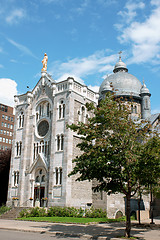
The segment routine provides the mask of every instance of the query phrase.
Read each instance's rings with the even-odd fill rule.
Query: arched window
[[[57,135],[57,149],[59,152],[60,148],[60,137],[61,136]]]
[[[24,126],[24,113],[22,111],[19,116],[19,124],[18,122],[19,128],[23,128]]]
[[[47,103],[47,117],[49,117],[49,112],[50,108],[49,107],[49,103]]]
[[[21,126],[21,114],[19,117],[19,129]]]
[[[64,144],[64,137],[62,133],[61,138],[61,150],[63,150]]]
[[[21,155],[22,147],[22,142],[20,142],[19,145],[19,155]]]
[[[14,176],[14,186],[17,186],[19,183],[19,171],[14,171],[13,178]]]
[[[131,113],[133,113],[133,105],[131,105]]]
[[[137,114],[137,108],[136,104],[134,108],[135,112],[134,110],[135,114]]]
[[[58,111],[59,112],[58,115],[59,119],[61,119],[65,117],[65,105],[63,100],[61,100],[60,104],[59,102]]]
[[[59,183],[61,186],[62,182],[62,168],[59,169],[60,177]]]
[[[36,176],[35,182],[38,183],[40,182],[40,180],[39,176]]]
[[[17,141],[16,146],[16,154],[18,157],[19,153],[19,143]]]
[[[62,133],[61,135],[57,135],[57,151],[62,151],[64,148],[64,136]]]
[[[22,142],[20,141],[21,142],[17,142],[16,145],[16,155],[19,156],[21,155],[22,149]]]
[[[43,175],[41,181],[41,182],[45,182],[45,175]]]
[[[56,186],[58,183],[58,174],[59,176],[58,172],[58,168],[55,169],[56,179]]]
[[[145,109],[149,109],[148,100],[149,99],[145,99]]]

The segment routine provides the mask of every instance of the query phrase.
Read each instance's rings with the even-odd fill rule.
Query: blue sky
[[[151,99],[152,109],[152,113],[160,112],[160,41],[160,0],[101,0],[0,0],[0,84],[1,88],[0,93],[0,102],[7,104],[13,104],[13,95],[26,93],[28,85],[32,90],[40,77],[43,57],[45,52],[48,54],[48,71],[56,81],[60,81],[65,79],[69,76],[73,76],[79,81],[97,90],[100,85],[107,74],[111,74],[114,66],[118,59],[118,51],[122,51],[122,59],[127,65],[129,72],[137,77],[142,82],[144,80],[152,95]]]

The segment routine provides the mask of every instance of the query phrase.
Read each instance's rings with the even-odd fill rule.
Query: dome
[[[108,87],[108,82],[109,82],[113,89],[116,95],[125,96],[130,96],[138,98],[140,98],[140,96],[142,85],[140,81],[134,76],[128,73],[128,68],[127,70],[126,64],[121,61],[121,58],[119,58],[119,62],[117,63],[116,64],[113,71],[114,73],[106,77],[106,78],[102,83],[100,87],[99,94],[100,92],[100,99],[104,92],[105,94],[106,92],[106,84]]]
[[[114,68],[113,72],[115,73],[119,71],[123,71],[128,72],[128,70],[126,64],[123,62],[122,61],[120,56],[119,61],[120,62],[117,62]]]
[[[151,95],[148,88],[147,88],[145,83],[144,82],[140,92],[142,93],[140,94],[146,94],[144,95],[148,94],[146,95]]]

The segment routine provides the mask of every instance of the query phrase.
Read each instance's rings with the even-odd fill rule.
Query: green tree
[[[160,181],[159,183],[160,175],[160,139],[156,132],[155,132],[153,136],[148,139],[142,146],[142,150],[140,156],[140,160],[138,161],[137,170],[137,174],[139,178],[139,194],[141,199],[142,192],[143,194],[148,193],[150,190],[151,198],[151,205],[153,204],[152,199],[152,194],[154,194],[154,196],[158,195],[160,191]],[[150,211],[151,209],[150,216],[151,214],[152,224],[153,222],[153,212],[152,205]],[[139,224],[140,222],[140,213],[139,214]],[[142,167],[142,166],[146,166],[147,167]],[[139,212],[140,212],[140,208],[139,207]]]
[[[8,186],[9,174],[10,164],[11,154],[11,150],[0,150],[0,183],[1,181],[0,188],[0,206],[6,203],[7,198]]]
[[[139,188],[138,179],[138,171],[141,159],[140,156],[142,149],[143,143],[146,139],[146,132],[148,132],[149,124],[145,123],[132,121],[130,113],[130,106],[121,101],[121,99],[117,98],[112,94],[108,93],[105,99],[101,101],[97,107],[92,104],[86,104],[86,107],[93,117],[89,118],[87,123],[85,124],[81,122],[67,126],[78,134],[81,140],[77,147],[81,149],[82,154],[76,157],[73,161],[75,165],[72,171],[69,175],[70,176],[78,173],[76,181],[91,180],[96,180],[97,184],[93,191],[104,191],[108,194],[121,192],[126,196],[126,223],[125,236],[130,237],[131,224],[130,215],[130,201],[132,196],[134,196]],[[142,165],[141,168],[144,168],[144,176],[146,165]]]

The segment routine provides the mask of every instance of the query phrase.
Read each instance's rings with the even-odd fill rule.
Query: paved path
[[[78,237],[82,239],[92,239],[92,238],[101,240],[102,239],[112,239],[112,240],[118,236],[122,236],[124,234],[125,224],[124,222],[119,223],[97,224],[86,225],[76,224],[68,224],[54,223],[38,222],[24,221],[12,220],[0,219],[0,229],[12,230],[32,232],[38,232],[42,233],[51,234],[55,236],[59,236],[71,237],[76,239]],[[131,235],[136,237],[136,236],[141,238],[139,239],[152,240],[159,240],[160,238],[160,220],[156,218],[154,225],[150,225],[148,220],[142,223],[145,223],[141,226],[138,226],[136,221],[134,221],[131,232]]]

